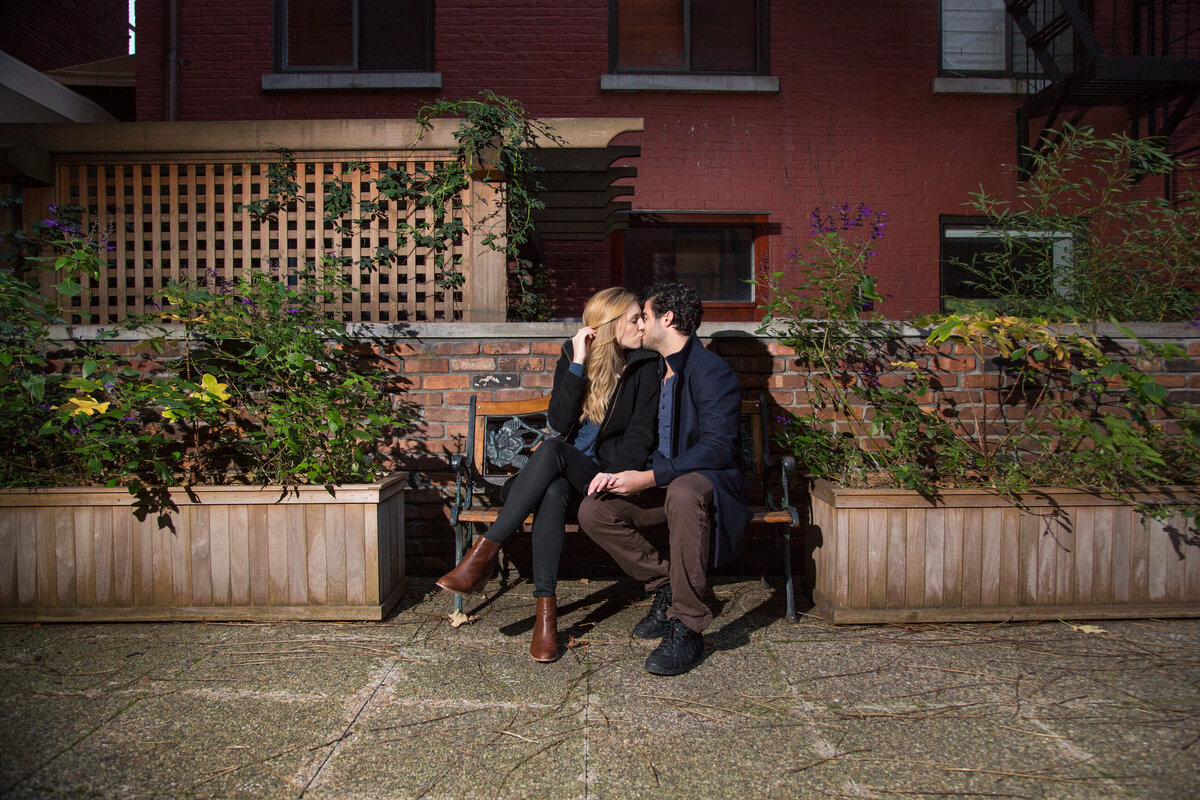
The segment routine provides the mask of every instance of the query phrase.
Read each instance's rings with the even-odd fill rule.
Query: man
[[[642,308],[645,325],[643,345],[664,358],[658,422],[658,450],[651,456],[650,469],[596,475],[577,515],[582,529],[616,560],[625,573],[642,582],[654,597],[650,612],[634,628],[635,637],[662,639],[647,659],[645,669],[652,674],[677,675],[697,665],[703,653],[703,630],[712,622],[712,612],[704,602],[710,553],[717,567],[738,552],[750,514],[745,504],[746,488],[740,440],[740,387],[736,375],[724,360],[704,348],[695,334],[702,318],[702,305],[696,288],[679,284],[656,285]],[[665,525],[669,532],[669,555],[664,557],[641,535],[643,530]]]

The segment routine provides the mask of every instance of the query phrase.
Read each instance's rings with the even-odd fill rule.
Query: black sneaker
[[[693,631],[678,619],[670,619],[668,630],[664,635],[661,643],[646,659],[645,670],[651,674],[668,676],[682,674],[699,663],[704,649],[704,642],[702,634]]]
[[[667,612],[672,602],[672,594],[670,584],[664,584],[655,590],[655,594],[650,610],[645,617],[636,624],[633,629],[633,635],[638,638],[645,639],[659,639],[667,632],[669,625]]]

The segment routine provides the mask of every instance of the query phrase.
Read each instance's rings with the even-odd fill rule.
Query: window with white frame
[[[767,74],[767,0],[610,0],[610,56],[612,72],[719,74]]]
[[[983,219],[947,218],[942,221],[940,293],[942,297],[964,300],[991,300],[1006,292],[1018,292],[1028,297],[1045,297],[1064,291],[1072,257],[1072,236],[1060,231],[1003,230],[987,226]]]
[[[1022,34],[1006,11],[1004,0],[940,0],[940,71],[946,75],[1035,77],[1042,72]],[[1064,72],[1069,72],[1072,59],[1072,38],[1068,33],[1055,38],[1050,47],[1056,61]],[[1040,0],[1029,9],[1030,17],[1039,25],[1062,12],[1056,0]]]
[[[281,71],[364,71],[420,72],[433,70],[433,0],[276,0],[276,47],[278,67]]]

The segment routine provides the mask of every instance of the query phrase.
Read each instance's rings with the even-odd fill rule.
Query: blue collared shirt
[[[658,410],[658,452],[667,458],[671,458],[672,436],[672,425],[674,402],[674,386],[678,376],[677,372],[663,381],[660,391],[660,396]]]
[[[572,443],[574,447],[590,457],[594,457],[595,445],[599,430],[599,425],[589,421],[584,421],[580,426]],[[584,377],[584,365],[572,361],[568,370],[573,374],[580,377]]]

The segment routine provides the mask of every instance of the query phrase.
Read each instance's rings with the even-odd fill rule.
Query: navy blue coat
[[[705,349],[694,333],[679,352],[666,359],[675,373],[671,449],[670,458],[656,452],[650,457],[656,485],[667,486],[674,478],[687,473],[702,473],[713,485],[716,510],[713,564],[718,567],[733,558],[740,549],[751,514],[746,505],[747,491],[743,453],[740,440],[741,416],[741,390],[736,374],[721,357]]]

